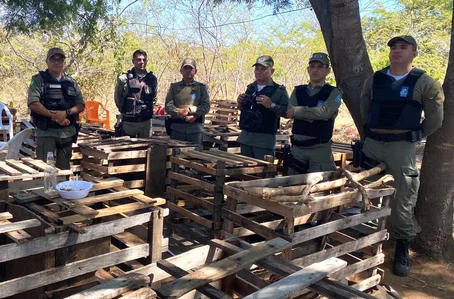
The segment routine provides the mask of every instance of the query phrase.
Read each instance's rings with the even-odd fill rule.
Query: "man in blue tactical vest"
[[[333,158],[331,146],[331,139],[334,126],[334,122],[340,106],[342,94],[341,90],[325,82],[326,78],[330,71],[330,62],[327,54],[323,53],[313,53],[309,60],[309,64],[307,68],[310,80],[309,84],[305,85],[296,86],[290,98],[287,114],[287,118],[294,118],[291,141],[292,141],[292,159],[289,174],[301,174],[310,172],[327,171],[335,170],[336,168]]]
[[[146,70],[147,62],[147,53],[142,50],[136,50],[133,54],[132,60],[134,67],[126,73],[118,77],[114,95],[115,103],[121,114],[122,120],[121,134],[126,136],[144,138],[152,136],[152,125],[153,107],[157,94],[157,79],[153,73]]]
[[[409,251],[410,241],[416,236],[415,223],[413,217],[413,210],[416,202],[419,185],[419,172],[416,167],[415,148],[415,143],[440,128],[442,124],[444,95],[440,84],[422,70],[413,67],[412,63],[417,54],[417,43],[413,37],[408,35],[393,37],[388,43],[390,50],[390,66],[378,71],[365,82],[361,98],[361,114],[365,129],[366,136],[363,146],[362,167],[371,168],[382,161],[388,165],[386,172],[394,176],[395,181],[396,193],[395,197],[391,202],[392,213],[389,219],[391,226],[391,235],[396,241],[396,247],[393,271],[396,276],[409,276]],[[420,121],[424,110],[424,121]]]
[[[180,82],[172,83],[167,94],[165,104],[166,111],[171,117],[166,124],[170,129],[170,135],[171,139],[193,142],[198,145],[201,150],[202,147],[203,127],[205,116],[210,111],[210,100],[208,90],[205,84],[195,81],[194,78],[197,73],[196,60],[189,58],[183,60],[180,68],[180,72],[183,78]]]
[[[279,128],[280,118],[285,113],[288,103],[288,94],[284,86],[276,83],[271,78],[274,72],[274,62],[271,56],[260,56],[253,66],[256,81],[248,85],[245,93],[239,95],[237,100],[239,108],[241,112],[240,119],[240,127],[242,130],[237,140],[241,147],[241,154],[247,156],[263,160],[266,155],[275,156],[276,136],[277,129]]]
[[[47,54],[46,62],[48,67],[46,71],[40,71],[39,74],[33,76],[28,91],[28,106],[31,111],[32,122],[36,126],[37,144],[36,152],[37,158],[46,161],[47,153],[52,152],[56,157],[56,167],[62,169],[69,169],[72,152],[72,144],[77,137],[79,126],[76,122],[78,118],[79,113],[83,111],[85,106],[80,89],[74,79],[64,74],[63,70],[66,65],[65,60],[66,56],[63,50],[59,48],[51,48]]]

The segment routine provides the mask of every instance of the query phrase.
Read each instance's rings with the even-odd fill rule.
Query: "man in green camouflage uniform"
[[[134,67],[126,73],[121,75],[117,80],[114,97],[115,103],[121,114],[122,122],[121,135],[133,137],[146,138],[152,136],[152,125],[153,107],[157,94],[157,79],[151,71],[149,73],[146,69],[147,63],[147,53],[142,50],[136,50],[133,54],[132,60]]]
[[[292,163],[289,174],[301,174],[309,172],[329,171],[337,169],[332,156],[331,139],[334,126],[334,122],[340,106],[342,94],[341,90],[325,82],[327,76],[331,71],[328,55],[324,53],[314,53],[309,60],[309,64],[307,68],[310,79],[309,84],[305,85],[296,86],[290,98],[287,117],[294,119],[292,134]]]
[[[417,44],[414,38],[410,36],[399,36],[391,39],[388,43],[390,50],[390,66],[377,72],[365,82],[361,99],[361,114],[365,129],[365,138],[363,148],[363,167],[370,168],[383,161],[388,167],[386,172],[394,176],[395,181],[396,193],[395,197],[391,202],[392,213],[390,219],[392,237],[396,239],[396,248],[393,271],[396,276],[409,276],[409,250],[410,242],[416,235],[413,212],[416,202],[419,185],[419,173],[416,167],[415,148],[415,143],[440,128],[442,124],[444,95],[440,84],[423,71],[412,66],[413,59],[417,56]],[[421,122],[422,111],[425,119]]]
[[[38,74],[33,76],[28,91],[28,106],[31,111],[32,122],[36,126],[37,144],[36,152],[37,158],[46,162],[47,152],[52,152],[56,158],[56,167],[62,169],[69,169],[72,152],[72,144],[77,136],[77,125],[76,121],[80,112],[84,110],[85,104],[80,90],[76,82],[69,76],[63,73],[65,65],[65,54],[63,50],[59,48],[53,48],[48,51],[46,61],[48,67],[46,71],[42,71]]]
[[[202,148],[203,128],[205,115],[210,111],[210,100],[208,90],[205,84],[195,81],[194,78],[197,72],[196,61],[193,59],[188,58],[183,60],[180,70],[183,78],[180,82],[172,83],[167,94],[165,104],[165,110],[172,117],[168,120],[171,132],[170,135],[171,139],[193,142]]]
[[[241,112],[240,119],[240,127],[242,130],[237,140],[241,147],[241,154],[245,156],[251,157],[263,160],[266,155],[275,157],[276,135],[279,124],[280,117],[285,113],[288,103],[288,94],[284,86],[278,84],[273,81],[272,76],[274,72],[274,62],[271,56],[260,56],[253,66],[256,81],[248,85],[245,93],[239,95],[237,100],[239,108]]]

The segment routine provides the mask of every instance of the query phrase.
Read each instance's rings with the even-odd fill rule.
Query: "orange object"
[[[84,114],[85,112],[86,123],[95,123],[102,124],[104,128],[111,130],[110,129],[110,113],[108,109],[104,108],[104,107],[100,102],[91,100],[85,102],[85,109]],[[99,108],[100,108],[105,111],[106,117],[105,119],[100,119],[99,116]]]

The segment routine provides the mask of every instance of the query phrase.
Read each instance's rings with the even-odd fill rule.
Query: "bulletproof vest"
[[[419,69],[413,68],[404,80],[397,81],[386,73],[389,68],[387,68],[382,71],[376,72],[373,78],[372,98],[369,119],[368,127],[378,129],[403,130],[411,130],[415,131],[420,129],[420,125],[423,107],[421,103],[413,99],[414,88],[417,81],[425,72]]]
[[[334,117],[326,121],[322,120],[315,120],[311,122],[299,119],[295,119],[293,124],[292,133],[307,136],[316,137],[327,140],[331,139],[334,126]],[[296,97],[298,102],[298,106],[302,106],[313,107],[321,106],[328,98],[335,87],[329,84],[325,84],[318,93],[311,96],[307,93],[308,86],[304,85],[296,86]]]
[[[127,88],[123,96],[123,106],[120,112],[125,116],[125,120],[129,117],[134,117],[137,122],[137,120],[144,121],[152,118],[153,112],[153,106],[156,95],[157,80],[151,71],[148,73],[140,80],[133,68],[126,74],[127,78]]]
[[[253,84],[248,85],[242,106],[243,106],[240,116],[240,128],[245,131],[258,133],[275,134],[279,126],[280,118],[271,110],[261,105],[257,104],[256,98],[265,95],[271,98],[273,94],[278,90],[279,85],[273,82],[273,86],[265,86],[261,91],[257,91],[255,85]]]
[[[51,76],[47,70],[45,71],[40,71],[40,75],[43,80],[43,95],[40,100],[40,102],[47,110],[66,110],[72,108],[75,104],[77,94],[74,82],[71,80],[67,80],[58,81]],[[35,125],[42,130],[46,130],[50,128],[65,128],[57,123],[52,121],[50,118],[42,116],[32,111],[31,116]],[[72,125],[76,123],[77,115],[72,115],[68,117]]]
[[[195,104],[196,99],[201,97],[201,88],[203,84],[198,82],[194,82],[194,84],[188,85],[181,84],[181,82],[176,83],[176,87],[175,94],[174,103],[177,108],[188,108],[196,105]],[[204,116],[201,116],[196,119],[197,122],[204,123]],[[187,123],[183,120],[176,119],[172,121],[175,122]]]

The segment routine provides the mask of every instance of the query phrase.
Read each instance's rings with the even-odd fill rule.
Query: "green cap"
[[[181,65],[181,68],[184,68],[186,66],[190,66],[195,69],[196,69],[196,63],[194,59],[190,58],[185,58],[187,59],[184,59]]]
[[[398,36],[394,37],[388,41],[387,45],[390,47],[391,47],[398,41],[403,41],[407,43],[412,45],[416,50],[417,48],[417,43],[415,39],[411,36],[409,35],[405,35],[403,36]]]
[[[318,52],[312,54],[309,60],[309,64],[314,61],[317,61],[321,63],[326,67],[328,67],[330,63],[328,55],[326,53]]]
[[[271,67],[271,69],[274,65],[274,61],[271,56],[260,56],[257,60],[255,64],[252,66],[261,65],[265,67]]]
[[[48,59],[52,56],[58,54],[62,55],[65,59],[66,57],[66,56],[63,50],[59,48],[52,48],[48,50],[47,55],[47,59]]]

